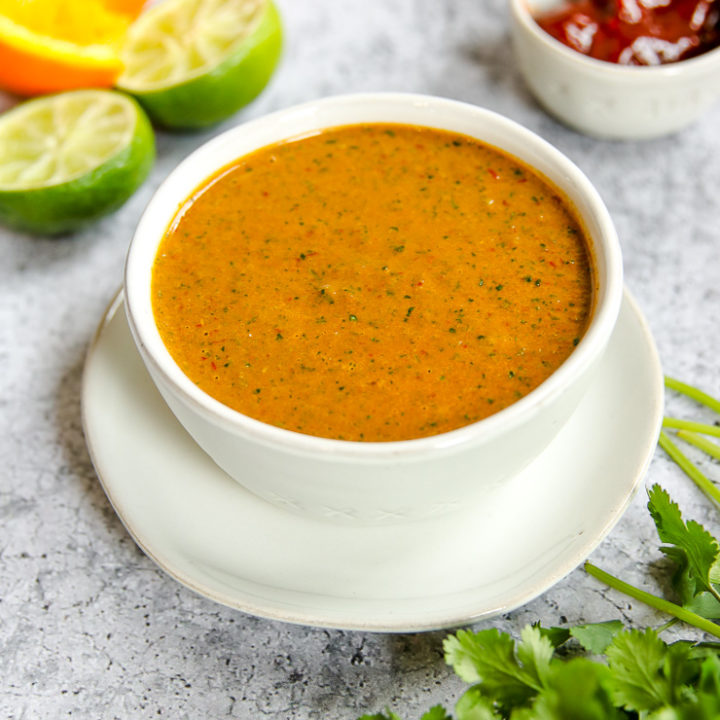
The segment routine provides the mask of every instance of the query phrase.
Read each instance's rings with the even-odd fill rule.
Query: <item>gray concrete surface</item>
[[[75,236],[50,240],[0,230],[0,716],[20,720],[62,718],[271,718],[352,720],[363,713],[391,706],[404,718],[414,718],[436,701],[452,705],[462,687],[442,661],[442,631],[411,635],[382,635],[298,627],[246,616],[202,598],[174,582],[134,545],[102,492],[86,450],[80,419],[80,388],[85,350],[104,309],[120,285],[124,256],[131,233],[152,191],[180,159],[209,138],[239,122],[305,100],[348,91],[399,90],[435,94],[477,103],[517,120],[555,144],[586,172],[606,201],[622,239],[627,283],[649,319],[666,371],[720,395],[720,105],[675,137],[643,143],[600,142],[574,133],[549,118],[530,97],[517,72],[509,46],[507,8],[504,0],[280,0],[288,40],[282,65],[263,96],[224,125],[198,134],[158,134],[158,160],[150,179],[119,212]],[[661,624],[661,617],[605,588],[578,569],[529,605],[476,627],[494,626],[516,633],[528,622],[579,623],[619,617],[634,625]],[[592,556],[596,563],[650,589],[663,586],[663,564],[642,491],[618,525]],[[646,479],[663,483],[688,513],[718,533],[717,517],[700,494],[659,451]],[[675,398],[676,411],[707,416]],[[718,466],[706,464],[707,473],[719,479]]]

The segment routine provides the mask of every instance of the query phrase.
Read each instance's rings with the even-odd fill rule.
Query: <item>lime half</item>
[[[131,27],[120,55],[126,67],[116,84],[119,88],[137,98],[155,122],[169,128],[200,128],[223,120],[254,99],[267,84],[279,60],[282,44],[282,28],[279,13],[271,0],[165,0],[141,14]]]
[[[81,90],[37,98],[19,105],[0,116],[0,222],[20,230],[43,234],[55,234],[69,231],[116,209],[126,201],[146,178],[153,163],[155,153],[152,129],[146,115],[134,100],[120,93],[106,90]]]

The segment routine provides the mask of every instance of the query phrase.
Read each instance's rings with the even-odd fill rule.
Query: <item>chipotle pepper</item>
[[[574,0],[553,11],[535,17],[538,24],[547,32],[561,42],[575,50],[596,59],[626,65],[660,65],[694,57],[720,45],[720,0]]]

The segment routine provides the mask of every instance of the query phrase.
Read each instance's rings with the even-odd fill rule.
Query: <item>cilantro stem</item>
[[[705,618],[676,604],[639,589],[621,580],[590,563],[586,562],[584,568],[589,574],[605,583],[609,586],[649,606],[666,613],[715,637],[720,638],[720,626]]]
[[[663,632],[669,629],[679,622],[678,617],[673,617],[667,622],[655,629],[658,635]]]
[[[702,450],[713,458],[720,460],[720,445],[706,439],[697,433],[680,430],[676,436]]]
[[[667,434],[661,431],[659,439],[659,444],[665,451],[707,496],[720,506],[720,491],[680,450],[670,439]]]
[[[675,418],[665,417],[663,420],[662,426],[667,428],[687,430],[689,431],[711,436],[720,437],[720,426],[714,425],[710,425],[693,421],[684,420]]]
[[[691,385],[687,384],[668,376],[665,376],[665,386],[670,389],[677,391],[710,408],[720,414],[720,401],[707,394]]]

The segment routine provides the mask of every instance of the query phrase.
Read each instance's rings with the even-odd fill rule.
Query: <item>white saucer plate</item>
[[[428,521],[381,527],[344,526],[297,516],[264,502],[228,477],[198,447],[172,415],[149,378],[131,339],[120,295],[110,307],[89,350],[82,386],[83,420],[88,447],[104,490],[134,541],[169,575],[203,596],[253,615],[298,624],[369,631],[406,632],[453,627],[507,612],[535,598],[579,565],[609,532],[625,510],[644,475],[656,445],[662,417],[663,377],[654,342],[641,312],[626,291],[618,323],[596,379],[574,415],[546,451],[519,475],[458,513]]]

